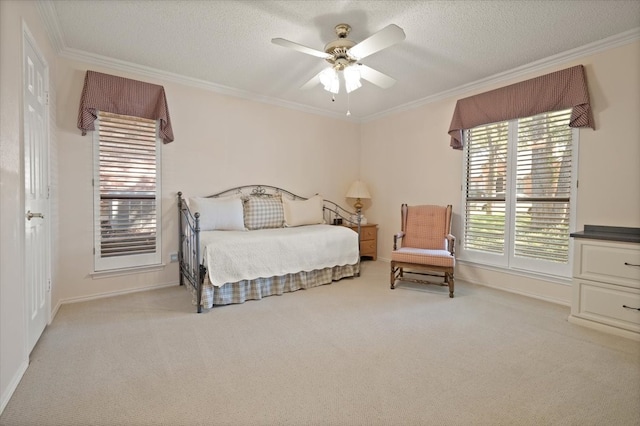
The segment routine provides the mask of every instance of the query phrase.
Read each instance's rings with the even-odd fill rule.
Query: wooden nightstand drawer
[[[368,224],[360,226],[360,253],[361,257],[370,257],[374,260],[378,259],[377,258],[377,224]],[[358,228],[357,226],[347,226],[357,232]]]
[[[376,256],[377,246],[377,241],[375,240],[370,240],[368,241],[361,241],[360,246],[360,252],[361,256],[370,256],[374,257]]]
[[[361,240],[365,241],[366,240],[376,240],[377,234],[377,229],[376,227],[372,227],[366,226],[368,227],[363,227],[361,230]]]

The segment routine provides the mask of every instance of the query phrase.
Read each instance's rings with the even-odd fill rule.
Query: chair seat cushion
[[[455,259],[448,250],[439,250],[423,249],[407,247],[403,247],[391,252],[391,260],[401,262],[446,267],[455,267]]]

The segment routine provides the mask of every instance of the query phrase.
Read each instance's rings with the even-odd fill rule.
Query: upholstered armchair
[[[429,284],[438,284],[449,287],[449,298],[454,296],[454,279],[455,257],[454,252],[455,238],[451,233],[452,205],[445,206],[426,205],[410,206],[403,204],[401,208],[401,232],[394,235],[394,244],[391,256],[391,274],[390,279],[391,289],[395,288],[397,280]],[[413,278],[414,275],[431,276],[443,278],[443,283],[436,283],[423,279]],[[411,273],[411,277],[404,276],[404,272]]]

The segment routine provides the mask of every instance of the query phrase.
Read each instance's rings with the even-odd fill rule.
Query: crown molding
[[[48,36],[56,53],[59,54],[66,49],[66,47],[62,31],[59,25],[59,21],[57,17],[57,14],[53,5],[53,1],[38,0],[36,4],[44,23]]]
[[[355,119],[346,117],[342,114],[329,111],[271,97],[260,95],[250,92],[174,73],[168,72],[145,66],[71,48],[65,48],[59,53],[59,57],[125,72],[176,83],[213,92],[220,94],[300,111],[312,114],[325,116],[346,121],[356,121]]]
[[[369,122],[386,116],[413,109],[448,98],[464,95],[472,91],[478,90],[487,86],[507,81],[543,70],[547,68],[607,50],[628,44],[640,40],[640,27],[636,28],[565,52],[563,52],[531,63],[517,68],[482,79],[405,104],[362,118],[361,122]]]

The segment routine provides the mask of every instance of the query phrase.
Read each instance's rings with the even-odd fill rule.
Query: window
[[[460,259],[497,266],[566,277],[571,276],[571,256],[570,233],[573,228],[575,204],[577,130],[568,127],[571,109],[562,111],[545,113],[531,117],[479,126],[464,131],[464,189],[463,236],[460,251]]]
[[[94,247],[95,271],[103,271],[159,264],[161,260],[160,203],[161,198],[160,175],[160,141],[158,134],[156,120],[147,119],[103,112],[99,112],[94,135]]]

